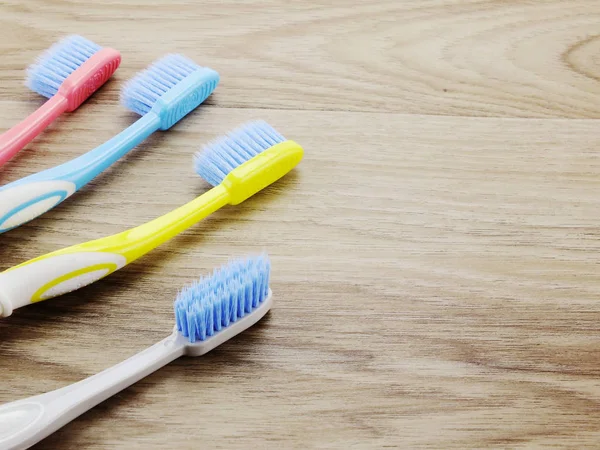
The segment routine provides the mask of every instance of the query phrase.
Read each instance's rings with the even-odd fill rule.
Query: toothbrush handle
[[[59,204],[93,179],[155,131],[159,128],[160,121],[157,115],[153,113],[148,113],[124,131],[98,147],[75,159],[53,168],[40,172],[17,181],[0,188],[0,233],[10,230],[38,217]]]
[[[10,316],[13,309],[70,292],[92,283],[123,267],[190,227],[229,202],[229,191],[223,185],[219,185],[191,202],[165,215],[145,224],[122,233],[71,247],[48,254],[22,264],[0,274],[0,317]]]
[[[0,167],[9,160],[22,149],[68,108],[68,101],[62,94],[57,94],[52,97],[24,120],[7,131],[0,135]]]
[[[66,387],[40,395],[6,404],[0,407],[0,448],[7,450],[28,448],[54,432],[93,407],[184,354],[185,348],[184,338],[175,332],[162,341],[130,358],[114,366],[86,379]]]

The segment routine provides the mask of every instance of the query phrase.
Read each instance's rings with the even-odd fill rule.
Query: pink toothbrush
[[[0,135],[0,167],[9,160],[64,112],[72,112],[77,108],[112,76],[121,62],[120,52],[110,48],[104,48],[80,36],[74,35],[65,38],[48,49],[28,70],[27,86],[34,91],[50,99],[23,121],[4,133]]]

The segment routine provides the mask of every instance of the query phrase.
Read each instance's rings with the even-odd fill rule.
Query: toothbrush
[[[56,43],[38,58],[37,62],[29,67],[26,85],[32,90],[50,99],[23,121],[4,133],[0,135],[0,167],[23,148],[64,112],[71,112],[75,110],[110,78],[119,66],[121,61],[121,55],[117,50],[102,47],[78,35],[71,35]]]
[[[202,103],[217,86],[219,79],[218,73],[211,69],[198,66],[192,61],[180,55],[168,55],[155,62],[127,83],[122,90],[121,100],[126,107],[142,116],[139,120],[118,135],[91,151],[69,162],[27,177],[0,188],[0,233],[13,229],[45,213],[65,200],[92,180],[157,130],[167,130]]]
[[[173,333],[162,341],[113,367],[72,385],[40,395],[6,404],[0,407],[0,448],[7,450],[23,449],[30,447],[98,404],[181,356],[201,356],[255,324],[269,311],[273,303],[271,290],[269,289],[270,263],[266,255],[233,262],[214,272],[211,277],[205,278],[182,290],[175,301],[174,306],[176,324]]]
[[[241,127],[209,144],[195,158],[197,172],[215,187],[191,202],[159,218],[133,229],[108,237],[63,249],[34,259],[0,273],[0,317],[7,317],[16,308],[58,296],[90,284],[108,275],[130,263],[187,229],[215,211],[228,204],[237,205],[277,180],[293,169],[302,160],[303,148],[293,141],[287,140],[265,122],[252,122]]]

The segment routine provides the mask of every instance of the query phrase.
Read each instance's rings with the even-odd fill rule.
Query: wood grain
[[[228,107],[359,111],[478,116],[600,118],[597,96],[600,86],[600,38],[597,25],[600,21],[600,3],[591,0],[551,1],[413,0],[379,0],[372,2],[345,0],[287,2],[276,0],[212,1],[117,0],[107,3],[76,0],[2,0],[0,20],[0,53],[4,57],[0,73],[0,100],[10,100],[28,95],[22,86],[23,70],[46,45],[69,31],[84,34],[106,45],[120,48],[125,62],[116,79],[125,80],[164,52],[180,51],[220,71],[224,78],[218,98],[219,107]],[[119,83],[112,84],[111,91],[118,89]]]
[[[285,3],[281,1],[210,2],[117,1],[102,5],[62,0],[25,3],[10,0],[0,4],[0,129],[5,129],[41,102],[21,86],[22,69],[65,29],[124,50],[124,62],[116,77],[77,112],[61,119],[0,172],[0,185],[76,156],[111,137],[136,118],[117,104],[120,84],[163,52],[181,51],[222,72],[223,83],[205,105],[168,132],[155,135],[69,201],[35,221],[0,237],[1,269],[49,251],[124,230],[163,214],[203,193],[209,187],[192,172],[191,155],[202,144],[245,121],[261,117],[306,148],[306,158],[292,174],[240,206],[226,208],[134,264],[82,291],[21,309],[0,323],[0,403],[56,389],[102,370],[162,339],[172,328],[171,304],[178,288],[231,257],[265,249],[272,255],[275,308],[262,323],[201,359],[178,360],[88,412],[36,446],[40,449],[285,448],[597,448],[600,437],[600,291],[599,272],[600,174],[598,104],[598,2],[405,1]]]

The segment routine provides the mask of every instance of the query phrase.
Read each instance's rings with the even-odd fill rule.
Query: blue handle
[[[23,178],[0,188],[0,192],[25,184],[47,181],[66,181],[71,182],[76,186],[75,191],[86,185],[128,152],[160,128],[160,119],[154,112],[149,112],[126,129],[103,144],[79,157],[63,164]]]
[[[160,127],[160,118],[155,112],[149,112],[125,130],[102,145],[73,160],[58,166],[21,179],[0,188],[0,233],[6,232],[23,224],[43,214],[58,205],[109,167],[116,161],[145,139]]]

